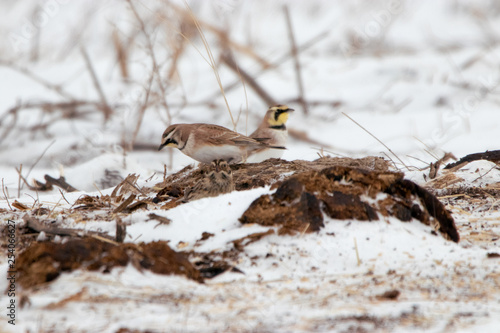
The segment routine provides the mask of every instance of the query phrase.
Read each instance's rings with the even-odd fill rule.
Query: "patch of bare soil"
[[[235,188],[239,191],[270,185],[283,181],[284,175],[291,174],[297,175],[298,174],[315,170],[319,171],[325,168],[335,166],[343,166],[356,168],[373,171],[388,171],[390,168],[390,163],[382,158],[378,157],[367,157],[360,159],[327,157],[323,157],[313,161],[305,161],[301,160],[289,161],[278,159],[270,159],[259,163],[230,165],[232,171]],[[180,171],[165,178],[163,182],[155,185],[155,188],[162,189],[156,194],[155,202],[164,202],[163,209],[169,209],[180,205],[179,199],[183,197],[185,191],[191,188],[204,177],[205,170],[203,166],[194,169],[193,166],[188,166]]]
[[[288,234],[292,231],[305,232],[311,232],[318,231],[323,225],[323,216],[322,211],[333,219],[354,219],[362,221],[378,220],[377,211],[384,216],[393,216],[404,222],[409,221],[414,218],[427,225],[435,226],[438,231],[448,239],[458,242],[459,236],[451,215],[434,195],[418,185],[403,178],[403,173],[369,171],[364,169],[341,166],[333,166],[319,171],[313,170],[289,177],[278,186],[276,192],[270,195],[263,195],[254,201],[240,219],[241,223],[255,223],[267,226],[280,226],[280,233]],[[382,193],[383,199],[379,198]]]
[[[91,271],[101,271],[105,273],[118,266],[125,266],[130,262],[139,270],[146,269],[158,274],[172,275],[170,274],[182,275],[199,282],[203,281],[199,271],[193,267],[184,254],[176,252],[170,248],[166,242],[162,241],[138,244],[139,245],[129,243],[125,244],[113,243],[89,237],[85,237],[81,239],[71,239],[63,244],[50,242],[37,242],[33,243],[19,255],[17,268],[19,272],[19,283],[24,289],[55,280],[62,272],[70,272],[77,269],[83,269]]]
[[[140,188],[136,185],[137,176],[130,175],[117,186],[111,195],[80,197],[71,208],[57,213],[69,216],[78,223],[98,218],[104,221],[116,221],[116,237],[97,232],[66,228],[54,222],[55,218],[54,211],[43,208],[20,210],[26,223],[18,228],[18,236],[23,243],[19,260],[20,284],[26,288],[55,280],[61,273],[79,269],[108,272],[114,267],[132,264],[140,270],[147,269],[160,274],[179,274],[200,282],[205,278],[210,278],[228,270],[239,271],[233,264],[247,245],[271,234],[293,234],[319,231],[324,225],[323,213],[335,219],[377,220],[379,215],[394,216],[403,221],[408,221],[415,218],[428,225],[433,226],[447,238],[457,242],[459,237],[452,217],[437,198],[421,187],[403,178],[403,174],[389,171],[389,163],[381,158],[369,157],[363,159],[335,158],[324,157],[314,161],[288,161],[273,159],[257,164],[232,165],[235,187],[240,190],[270,185],[276,190],[273,194],[261,196],[252,203],[239,220],[243,223],[254,223],[277,227],[267,231],[246,236],[233,242],[234,249],[223,253],[176,253],[164,241],[138,245],[122,243],[127,227],[121,223],[121,217],[139,209],[161,208],[156,204],[163,200],[161,210],[182,204],[183,192],[199,181],[204,175],[204,168],[194,168],[190,166],[168,177],[154,189]],[[169,224],[170,220],[151,212],[149,216],[151,223]],[[64,244],[50,241],[36,241],[42,233],[46,234],[44,240],[52,240],[56,235],[66,238]],[[215,235],[205,233],[199,243]],[[151,191],[157,192],[155,200],[151,199]]]

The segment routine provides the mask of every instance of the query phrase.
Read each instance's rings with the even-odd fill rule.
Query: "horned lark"
[[[277,105],[269,108],[262,122],[255,132],[250,135],[250,137],[274,146],[286,146],[288,135],[288,131],[285,124],[289,116],[289,112],[293,112],[294,110],[285,105]],[[263,147],[253,151],[247,160],[247,162],[254,163],[260,162],[270,158],[280,158],[284,152],[283,150],[269,149]]]
[[[191,188],[186,191],[183,200],[185,202],[199,199],[207,197],[213,197],[221,194],[230,192],[235,189],[233,179],[232,171],[227,162],[223,160],[215,160],[205,172],[204,178]]]
[[[227,161],[229,163],[238,163],[245,162],[247,158],[253,152],[260,149],[285,149],[284,147],[271,145],[258,138],[254,139],[240,134],[218,125],[202,124],[175,124],[168,127],[163,134],[159,150],[166,146],[177,148],[186,155],[200,162],[208,164],[215,160],[220,159]]]

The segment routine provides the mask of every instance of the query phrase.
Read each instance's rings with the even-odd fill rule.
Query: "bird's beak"
[[[163,143],[159,145],[161,146],[158,147],[158,151],[162,150],[162,148],[166,145]]]
[[[296,111],[294,109],[290,108],[285,111],[287,112],[291,112]]]

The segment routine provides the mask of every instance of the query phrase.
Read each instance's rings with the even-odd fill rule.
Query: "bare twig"
[[[118,243],[123,243],[126,237],[126,226],[123,222],[120,217],[117,217],[116,222],[115,237],[115,241]]]
[[[358,249],[356,237],[354,237],[354,244],[355,250],[357,261],[357,265],[360,266],[362,262],[360,258]]]
[[[18,209],[19,210],[29,210],[30,208],[25,205],[22,203],[21,203],[16,200],[14,200],[14,203],[12,205],[13,207]]]
[[[118,195],[122,195],[131,192],[135,192],[139,194],[145,195],[144,191],[137,186],[137,180],[139,177],[139,175],[133,174],[129,174],[126,178],[121,181],[113,190],[111,194],[111,197],[115,197]]]
[[[500,161],[500,150],[495,150],[491,151],[488,151],[480,153],[475,153],[467,155],[456,162],[449,164],[444,168],[449,169],[450,169],[462,164],[465,162],[470,162],[478,160],[487,160],[498,164]],[[455,159],[456,161],[456,159],[453,155],[453,159]]]
[[[154,76],[154,72],[151,72],[143,103],[140,107],[137,122],[137,124],[132,136],[131,142],[129,144],[129,148],[131,151],[133,147],[137,137],[139,131],[141,127],[145,112],[148,106],[151,89]]]
[[[167,225],[171,223],[172,221],[171,219],[154,213],[150,213],[149,215],[148,213],[148,220],[156,220],[160,222],[152,229],[154,229],[160,225]]]
[[[63,97],[72,100],[77,100],[71,95],[63,90],[62,86],[60,85],[53,84],[45,80],[32,72],[28,69],[17,65],[12,62],[7,62],[0,60],[0,66],[8,67],[16,71],[21,73],[30,78],[36,82],[44,86],[48,89],[54,91]]]
[[[128,205],[132,203],[135,200],[136,196],[135,194],[132,194],[120,204],[113,212],[114,213],[119,213],[126,209]]]
[[[405,155],[408,157],[416,160],[425,164],[427,164],[429,163],[421,159],[410,155]],[[429,168],[429,166],[428,166],[424,168],[418,168],[419,171],[421,171],[425,170]]]
[[[62,189],[58,189],[61,195],[64,200],[65,201],[70,205],[71,205],[67,199],[65,198],[64,193],[60,190]]]
[[[162,94],[161,103],[165,109],[167,113],[168,123],[171,124],[172,120],[169,106],[166,100],[167,90],[163,83],[159,70],[159,66],[154,49],[152,41],[150,35],[146,30],[145,24],[143,20],[138,13],[132,1],[128,0],[127,1],[134,15],[140,26],[140,29],[146,40],[146,46],[149,52],[150,58],[151,56],[153,74],[155,74],[158,85]]]
[[[243,80],[249,84],[249,85],[262,100],[268,105],[273,105],[277,104],[275,99],[268,94],[249,74],[238,66],[235,61],[232,55],[228,52],[224,52],[221,57],[221,60],[231,69],[235,72],[240,74],[240,76]]]
[[[44,177],[48,185],[49,184],[54,185],[59,187],[68,192],[72,192],[79,191],[65,181],[65,177],[62,177],[62,176],[57,179],[54,178],[48,175],[45,175]]]
[[[109,104],[103,91],[97,76],[95,70],[89,57],[87,52],[83,46],[81,46],[80,51],[84,59],[88,70],[95,88],[100,98],[102,105],[102,110],[104,114],[105,121],[109,120],[110,117],[113,111]]]
[[[375,139],[387,149],[390,153],[394,155],[407,170],[410,171],[410,170],[408,167],[395,153],[385,144],[374,135],[365,128],[364,127],[349,116],[343,112],[341,113],[357,125],[367,133]]]
[[[107,234],[95,231],[87,231],[79,229],[66,228],[62,228],[49,225],[41,222],[33,217],[27,214],[22,218],[26,223],[27,227],[32,229],[38,232],[43,232],[54,235],[66,236],[79,237],[85,236],[96,237],[100,237],[101,240],[106,239],[106,241],[112,240],[114,239]]]
[[[37,179],[34,180],[35,186],[30,185],[28,181],[23,176],[20,170],[16,168],[15,169],[17,173],[18,173],[19,177],[23,182],[24,185],[28,186],[29,189],[35,191],[41,190],[43,191],[52,189],[50,184],[44,184],[36,180]]]
[[[62,111],[62,118],[70,118],[74,119],[78,116],[80,116],[92,113],[93,109],[101,107],[100,103],[96,102],[79,100],[70,100],[72,101],[56,102],[50,102],[46,101],[29,103],[23,103],[19,102],[14,106],[9,109],[6,113],[8,115],[12,115],[17,121],[17,112],[21,110],[32,109],[41,109],[47,112]],[[87,105],[89,110],[84,112],[78,110],[79,107],[83,107]],[[2,122],[5,118],[0,120],[0,125]],[[16,124],[14,121],[12,125]]]
[[[241,53],[245,54],[259,63],[262,67],[267,67],[271,65],[265,58],[257,54],[251,46],[244,45],[237,42],[229,38],[227,33],[228,29],[221,29],[203,20],[197,19],[200,25],[217,36],[222,44],[227,45],[233,50]],[[171,5],[174,6],[172,3],[171,1]]]
[[[424,149],[425,152],[436,159],[436,160],[440,159],[428,149]]]
[[[227,29],[221,29],[207,22],[197,18],[196,20],[200,27],[206,28],[207,30],[211,32],[219,38],[221,44],[228,45],[231,49],[245,54],[252,58],[264,67],[268,67],[272,65],[264,58],[255,53],[252,47],[242,44],[228,38]],[[168,5],[175,10],[177,14],[181,17],[184,23],[188,23],[186,19],[183,18],[186,16],[191,16],[190,10],[188,7],[188,13],[180,7],[175,5],[171,0]],[[188,39],[185,33],[180,35],[185,39]],[[169,23],[165,18],[161,18],[167,23]],[[153,10],[147,8],[151,11]],[[190,43],[192,41],[188,40]],[[201,53],[202,53],[198,50],[197,51]]]
[[[4,178],[2,178],[2,190],[5,198],[10,209],[13,210],[13,209],[10,204],[8,197],[8,194],[6,192],[4,182]]]
[[[186,0],[183,0],[186,7],[200,35],[202,41],[204,45],[206,51],[209,58],[209,64],[213,71],[220,89],[221,93],[223,97],[233,125],[234,130],[236,126],[229,104],[223,88],[222,82],[217,69],[216,62],[211,50],[210,46],[198,21],[188,4]]]
[[[249,134],[248,133],[248,125],[249,107],[248,98],[245,81],[242,76],[240,70],[238,66],[237,67],[237,72],[243,87],[245,98],[246,108],[246,112],[245,131],[245,135]]]
[[[49,210],[48,216],[52,216],[52,215],[57,207],[58,207],[62,199],[61,197],[58,201],[50,211]]]
[[[311,149],[319,151],[317,153],[321,158],[329,155],[324,154],[326,153],[331,154],[340,157],[346,158],[349,156],[335,152],[325,149],[324,148],[324,147],[319,148],[315,147],[311,147]]]
[[[399,170],[399,168],[397,164],[386,152],[382,152],[382,154],[388,158],[392,163],[395,169]]]
[[[308,143],[322,147],[330,148],[330,149],[334,148],[330,145],[322,142],[320,142],[309,137],[306,131],[296,130],[297,129],[288,128],[288,132],[289,136],[295,139]]]
[[[471,183],[473,183],[485,176],[489,173],[494,169],[499,169],[497,165],[494,165],[494,166],[490,168],[487,172],[481,175],[472,181]]]
[[[90,234],[89,236],[95,239],[117,246],[119,246],[119,243],[112,239],[107,238],[110,236],[106,235],[105,236],[107,237],[100,236],[102,235],[94,234]]]
[[[418,138],[414,136],[413,138],[415,139],[427,148],[428,149],[424,149],[425,153],[426,152],[432,157],[437,160],[439,160],[439,156],[438,158],[435,154],[431,153],[431,148],[424,142]]]
[[[430,167],[429,178],[432,179],[436,178],[437,175],[442,164],[443,165],[447,161],[450,159],[454,159],[455,161],[457,160],[455,156],[451,153],[445,153],[444,156],[435,163],[430,163]]]
[[[18,173],[18,194],[17,196],[19,199],[20,195],[21,188],[22,172],[22,166],[24,165],[20,164],[20,167]]]
[[[302,75],[300,62],[298,58],[298,51],[293,31],[289,10],[287,4],[283,8],[285,15],[290,43],[291,45],[291,52],[294,61],[296,78],[299,95],[299,100],[305,114],[308,114],[308,108],[307,103],[304,96],[304,91]]]
[[[25,178],[28,178],[30,174],[33,169],[39,162],[43,157],[48,150],[56,141],[57,140],[53,140],[45,149],[35,162],[30,168]]]
[[[255,79],[264,73],[269,70],[278,68],[281,65],[291,56],[291,52],[287,52],[274,61],[269,66],[265,66],[259,71],[252,75],[254,79]],[[318,42],[322,40],[330,34],[330,29],[325,31],[310,39],[310,40],[298,47],[298,53],[303,52],[313,46]],[[223,88],[227,92],[233,89],[239,85],[240,81],[237,80]]]
[[[112,36],[113,45],[114,45],[116,52],[116,57],[119,64],[120,72],[123,79],[128,79],[129,75],[128,70],[128,54],[126,49],[123,44],[122,40],[120,38],[118,32],[118,30],[115,26],[115,29],[113,29]]]
[[[41,36],[41,32],[43,25],[39,25],[35,31],[35,35],[33,39],[31,50],[30,59],[33,62],[37,62],[39,58],[39,49]],[[33,17],[37,17],[39,16],[41,11],[42,11],[41,6],[37,4],[34,9],[33,13]]]

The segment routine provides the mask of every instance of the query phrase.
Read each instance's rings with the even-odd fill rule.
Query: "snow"
[[[487,259],[487,253],[498,252],[500,205],[494,197],[465,211],[455,202],[447,201],[463,240],[459,245],[432,234],[430,228],[416,221],[405,223],[390,217],[375,222],[341,221],[325,218],[325,226],[319,233],[294,236],[269,235],[248,245],[234,265],[244,273],[227,272],[201,284],[180,277],[159,275],[129,266],[105,274],[78,270],[61,275],[56,281],[22,293],[30,302],[18,311],[16,327],[2,323],[0,327],[7,332],[60,331],[85,332],[115,332],[122,328],[143,331],[202,332],[238,331],[273,332],[347,332],[351,330],[381,332],[497,332],[500,325],[499,259]],[[263,67],[249,52],[234,52],[239,64],[276,100],[285,102],[298,97],[292,58],[280,59],[290,48],[281,4],[288,3],[296,40],[299,47],[326,30],[328,35],[300,54],[306,99],[314,102],[307,116],[293,100],[288,104],[295,109],[286,126],[305,132],[318,145],[291,138],[283,158],[313,160],[320,153],[353,157],[388,155],[407,177],[423,186],[428,170],[418,170],[450,151],[457,157],[499,148],[498,80],[500,23],[497,3],[489,1],[394,1],[323,1],[301,2],[227,1],[191,1],[190,6],[202,21],[222,29],[229,27],[231,40],[245,46],[270,63],[280,62],[277,68],[257,75]],[[66,227],[115,233],[115,221],[103,220],[97,212],[84,224],[64,214],[83,195],[97,196],[110,194],[114,185],[130,173],[139,174],[139,185],[152,187],[162,181],[165,163],[170,174],[196,162],[176,150],[155,151],[171,116],[173,123],[208,122],[233,127],[212,71],[193,45],[206,57],[195,31],[176,65],[177,74],[165,86],[170,115],[165,109],[158,84],[155,80],[150,105],[135,133],[152,66],[145,40],[140,32],[131,43],[128,79],[122,79],[111,36],[115,30],[123,42],[140,27],[125,1],[45,1],[37,20],[33,13],[38,1],[0,2],[5,17],[0,24],[0,92],[0,176],[10,202],[0,193],[0,207],[9,211],[14,199],[30,207],[39,204],[56,212],[56,221]],[[174,250],[221,253],[233,248],[233,241],[271,228],[241,224],[238,219],[254,199],[273,191],[267,187],[196,200],[168,210],[135,211],[122,219],[127,226],[127,242],[169,241]],[[176,40],[175,23],[178,16],[161,1],[133,1],[153,38],[160,74],[167,77]],[[81,53],[80,44],[87,50],[107,100],[116,112],[107,123],[93,104],[81,109],[78,117],[66,117],[61,110],[46,111],[38,107],[8,113],[15,105],[69,101],[65,94],[76,100],[100,101]],[[246,94],[241,84],[226,93],[239,132],[249,134],[256,128],[267,105],[246,85]],[[455,172],[464,185],[485,188],[499,183],[500,172],[493,162],[473,161]],[[79,191],[62,195],[57,189],[44,193],[18,188],[20,167],[28,181],[62,176]],[[63,95],[14,68],[26,68],[36,76],[64,89]],[[341,113],[347,114],[390,148],[407,166],[408,170],[378,141]],[[219,73],[225,86],[239,78],[222,65]],[[220,41],[203,26],[217,60]],[[396,301],[376,298],[388,290],[398,290],[402,293]],[[122,148],[134,140],[149,147],[145,150],[126,151]],[[150,212],[173,220],[167,226],[149,218]],[[39,37],[38,61],[29,60]],[[0,273],[7,270],[6,257],[0,255]],[[8,280],[0,278],[0,290],[6,290]],[[204,231],[215,235],[200,242]],[[22,214],[16,214],[16,223],[21,223]],[[481,231],[486,223],[491,233]]]
[[[201,238],[203,232],[208,232],[216,235],[210,240],[211,246],[204,245],[200,248],[196,248],[197,251],[209,252],[215,250],[222,250],[230,242],[250,234],[267,230],[268,229],[258,226],[253,226],[242,228],[238,220],[252,202],[262,194],[269,192],[269,188],[259,188],[253,190],[236,192],[219,196],[215,198],[204,198],[181,205],[159,215],[166,217],[176,222],[170,225],[160,225],[147,221],[148,212],[132,214],[122,221],[131,225],[127,230],[129,234],[125,241],[131,241],[148,242],[160,240],[168,240],[173,248],[181,241],[185,250],[192,250],[196,240]]]

